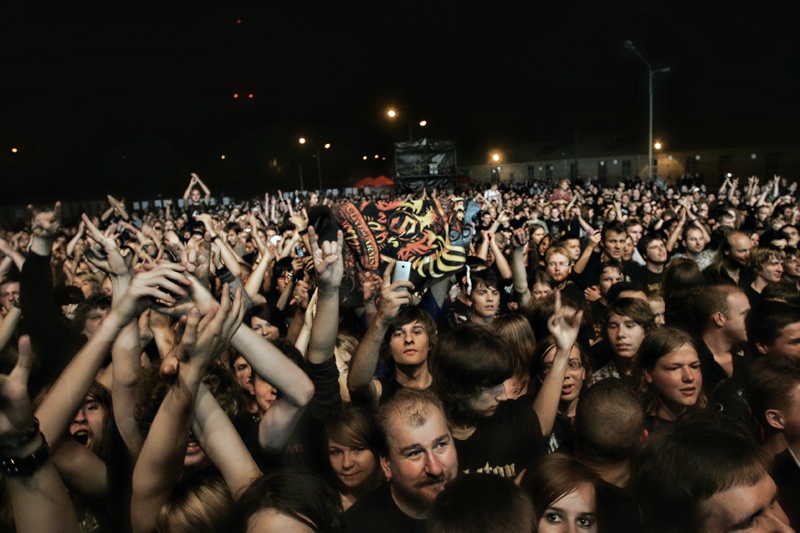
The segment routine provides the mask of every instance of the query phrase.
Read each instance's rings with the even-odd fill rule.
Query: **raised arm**
[[[199,387],[195,402],[192,423],[192,432],[203,450],[208,457],[220,471],[233,497],[237,499],[255,479],[261,476],[261,472],[240,437],[227,415],[222,409],[206,386],[202,382]]]
[[[25,261],[25,257],[13,246],[9,243],[3,239],[0,239],[0,252],[1,252],[11,259],[18,270],[21,271],[23,267]]]
[[[164,266],[136,276],[124,297],[118,301],[86,344],[68,365],[37,410],[42,431],[50,444],[54,447],[63,436],[74,414],[79,407],[118,334],[138,313],[139,299],[149,296],[169,301],[174,298],[163,289],[179,294],[185,292],[181,285],[185,285],[188,281],[181,272],[182,268],[178,265]]]
[[[556,300],[555,311],[548,321],[548,328],[556,343],[556,352],[552,365],[547,372],[541,388],[537,394],[533,404],[533,409],[536,413],[539,420],[543,436],[548,437],[552,431],[558,411],[561,393],[572,347],[576,342],[582,318],[582,311],[577,312],[573,309],[568,307],[562,307],[560,291],[556,291]]]
[[[681,236],[686,223],[688,209],[683,205],[680,209],[679,221],[678,224],[671,233],[666,243],[666,248],[668,253],[672,253],[672,252]]]
[[[515,230],[512,239],[512,243],[513,249],[511,257],[511,268],[513,275],[514,290],[518,296],[520,308],[528,308],[532,303],[532,297],[529,288],[526,269],[524,263],[524,255],[525,245],[529,243],[529,237],[527,229],[523,227]]]
[[[228,271],[235,277],[240,279],[242,271],[239,262],[242,258],[230,247],[225,238],[221,237],[215,230],[211,215],[204,213],[195,215],[195,219],[203,223],[206,230],[211,236],[212,242],[216,244],[220,251],[220,257]]]
[[[21,316],[21,309],[15,305],[10,309],[5,317],[0,316],[0,350],[2,350],[11,339],[13,336],[19,323]]]
[[[47,459],[47,446],[44,436],[36,428],[33,410],[28,394],[27,383],[33,358],[29,337],[23,335],[19,342],[19,355],[16,365],[8,376],[0,375],[0,455],[5,460],[13,458],[29,462],[32,469],[24,474],[3,468],[10,501],[13,509],[16,531],[20,533],[36,533],[46,531],[56,531],[68,533],[78,533],[80,529],[76,513],[64,484],[51,461]],[[36,460],[28,459],[36,455]]]
[[[370,324],[351,361],[351,365],[348,374],[348,388],[353,399],[362,399],[363,401],[377,403],[380,397],[377,382],[373,380],[378,361],[381,346],[386,333],[399,313],[402,306],[410,304],[413,285],[410,281],[399,281],[391,282],[392,273],[396,262],[392,261],[385,268],[381,292],[381,298],[376,316]]]
[[[337,232],[337,242],[327,241],[319,244],[317,235],[313,227],[309,227],[309,236],[316,272],[317,294],[317,309],[311,330],[310,339],[307,354],[308,361],[313,364],[319,364],[333,357],[339,322],[339,290],[343,274],[343,234],[341,230]]]
[[[162,364],[162,372],[174,380],[161,404],[146,438],[133,473],[131,507],[132,526],[134,532],[148,532],[155,531],[160,510],[167,501],[182,470],[188,442],[189,429],[200,383],[208,363],[226,347],[233,331],[241,322],[244,312],[241,291],[237,290],[232,304],[227,285],[223,290],[222,304],[202,316],[197,308],[192,308],[187,316],[185,330],[180,342]]]
[[[598,250],[599,250],[602,237],[602,230],[596,230],[589,236],[589,242],[584,249],[581,255],[572,269],[578,274],[582,274],[589,263],[593,253]]]
[[[192,176],[195,180],[195,183],[203,190],[205,203],[208,205],[210,202],[211,197],[211,193],[209,188],[201,179],[198,175],[193,173]]]

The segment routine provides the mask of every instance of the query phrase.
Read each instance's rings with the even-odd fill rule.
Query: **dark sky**
[[[466,7],[467,2],[250,2],[41,2],[5,8],[0,23],[0,103],[0,170],[6,202],[101,197],[108,192],[135,198],[181,193],[191,171],[198,171],[215,192],[250,193],[278,187],[295,188],[300,164],[308,187],[317,177],[313,149],[297,145],[299,135],[334,146],[321,157],[325,187],[391,171],[392,142],[408,138],[407,126],[384,119],[385,108],[391,104],[412,121],[428,120],[427,136],[457,140],[460,162],[480,161],[489,151],[524,143],[611,135],[647,143],[647,68],[621,44],[630,38],[655,68],[670,66],[672,73],[656,76],[656,135],[673,149],[797,141],[800,121],[800,40],[790,23],[792,10],[773,4],[746,9],[720,3],[640,1],[598,2],[517,2]]]

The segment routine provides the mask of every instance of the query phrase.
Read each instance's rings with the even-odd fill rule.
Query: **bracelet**
[[[41,436],[41,443],[30,455],[23,457],[0,458],[0,473],[8,476],[29,477],[33,475],[40,467],[46,463],[50,456],[50,449],[43,434],[39,433]]]
[[[40,432],[39,420],[34,415],[32,425],[26,432],[15,439],[6,443],[0,444],[0,451],[19,449],[33,441]]]
[[[307,234],[308,232],[308,227],[307,227],[302,230],[300,230],[299,229],[298,234],[302,236]]]

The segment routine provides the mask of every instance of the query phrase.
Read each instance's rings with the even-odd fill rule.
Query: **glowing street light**
[[[398,112],[393,108],[389,108],[386,112],[386,116],[390,119],[395,120],[393,119],[399,118],[407,123],[409,131],[409,141],[413,141],[413,125],[410,120],[400,116]],[[418,123],[421,128],[427,126],[427,120],[420,120]]]
[[[19,150],[15,147],[14,147],[10,149],[12,153],[17,153],[18,151]]]
[[[316,156],[318,171],[319,189],[321,195],[322,192],[321,164],[320,151],[320,146],[314,142],[315,157]],[[297,140],[299,144],[304,145],[308,143],[308,141],[305,137],[301,137]],[[324,149],[331,149],[331,143],[325,143],[323,146]],[[302,167],[300,167],[301,179],[301,191],[302,189]]]
[[[493,153],[491,157],[492,161],[497,162],[499,162],[501,158],[500,154],[496,152],[494,153]]]
[[[652,66],[636,48],[632,41],[624,41],[623,47],[635,53],[646,65],[648,69],[649,87],[649,131],[648,154],[649,158],[648,163],[649,177],[649,181],[653,182],[653,156],[652,151],[654,146],[653,139],[653,75],[660,73],[667,73],[671,71],[669,67],[653,70]]]
[[[654,143],[653,148],[655,148],[657,150],[661,150],[662,146],[663,145],[659,142],[655,142],[657,143]]]

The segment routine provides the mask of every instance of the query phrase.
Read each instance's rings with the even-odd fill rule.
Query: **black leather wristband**
[[[30,455],[23,457],[8,457],[0,458],[0,473],[6,476],[15,477],[30,477],[43,465],[47,462],[50,456],[50,451],[44,435],[40,433],[41,437],[41,443]]]

